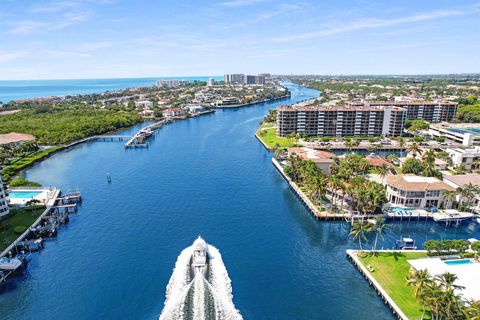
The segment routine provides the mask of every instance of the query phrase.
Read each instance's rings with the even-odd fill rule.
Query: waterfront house
[[[444,175],[443,178],[444,182],[456,189],[464,186],[468,184],[472,184],[473,186],[480,187],[480,174],[476,173],[469,173],[471,174],[455,175]],[[471,206],[471,209],[480,214],[480,195],[474,194],[475,198]],[[460,196],[457,196],[457,201],[460,201]]]
[[[185,106],[184,109],[188,111],[190,115],[195,115],[204,111],[204,109],[202,105],[198,104],[189,104]]]
[[[288,155],[297,155],[303,160],[307,161],[308,160],[313,161],[322,171],[326,176],[330,175],[331,166],[332,166],[335,160],[336,155],[332,153],[305,147],[293,147],[287,149]]]
[[[135,103],[135,107],[150,108],[152,108],[154,105],[155,104],[151,101],[147,100],[144,100],[140,101],[136,101]]]
[[[171,109],[166,109],[162,111],[162,116],[165,117],[176,117],[181,115],[182,114],[182,110],[178,108],[169,108]]]
[[[456,189],[448,184],[434,177],[429,177],[417,176],[413,174],[401,174],[399,175],[395,175],[387,176],[385,180],[387,188],[387,200],[394,206],[417,208],[425,208],[438,207],[442,206],[446,208],[451,208],[452,204],[451,202],[444,201],[444,195],[446,191],[453,191]]]

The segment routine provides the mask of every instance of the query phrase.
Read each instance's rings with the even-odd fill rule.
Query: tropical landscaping
[[[367,179],[362,175],[369,171],[369,166],[365,159],[359,155],[355,154],[350,154],[340,159],[337,158],[335,164],[331,167],[331,176],[326,176],[322,170],[312,161],[308,160],[303,160],[298,156],[292,154],[286,158],[287,164],[284,169],[285,173],[301,188],[314,204],[318,205],[321,199],[332,202],[329,211],[342,211],[348,206],[351,210],[359,212],[363,214],[372,214],[380,211],[382,206],[387,200],[385,194],[384,187],[378,183]],[[276,153],[276,156],[280,158],[285,156],[281,151]],[[320,211],[325,208],[319,207]]]
[[[457,254],[463,257],[476,258],[480,257],[480,242],[475,242],[470,245],[467,241],[461,240],[428,240],[423,245],[426,251],[413,251],[409,252],[387,251],[378,252],[373,248],[370,252],[362,251],[356,252],[359,260],[404,313],[411,319],[480,319],[480,303],[476,301],[466,301],[458,291],[464,288],[456,284],[457,276],[448,272],[434,276],[430,275],[426,270],[414,270],[407,261],[434,256],[452,256]],[[361,227],[360,223],[352,228],[352,235],[360,239],[367,233],[375,231],[375,227],[365,224]]]

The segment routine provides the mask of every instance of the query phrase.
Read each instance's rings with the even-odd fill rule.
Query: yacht
[[[434,221],[439,222],[459,222],[470,219],[474,217],[474,213],[464,212],[460,212],[456,210],[452,209],[446,209],[433,213],[433,217]]]
[[[10,258],[4,257],[0,259],[0,271],[9,272],[14,272],[21,269],[22,265],[23,265],[22,260],[15,258]]]
[[[191,261],[191,265],[194,272],[194,274],[200,272],[204,274],[206,273],[208,260],[208,247],[206,241],[200,236],[194,241],[192,246],[193,250]]]

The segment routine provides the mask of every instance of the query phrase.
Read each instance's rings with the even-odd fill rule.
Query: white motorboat
[[[433,217],[434,221],[439,222],[459,222],[470,219],[474,217],[474,214],[469,212],[461,212],[457,210],[451,209],[445,209],[447,210],[443,210],[433,213]]]
[[[8,259],[10,258],[4,257],[0,259],[0,271],[13,272],[21,268],[23,263],[22,262],[20,259],[14,258]]]
[[[191,260],[191,266],[195,273],[200,272],[205,273],[207,268],[208,250],[207,244],[204,239],[200,236],[194,241],[194,242],[192,246],[193,248],[193,252]]]

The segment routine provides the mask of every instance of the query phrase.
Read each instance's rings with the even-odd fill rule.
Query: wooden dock
[[[7,256],[11,258],[24,256],[25,244],[30,241],[41,241],[42,245],[34,250],[26,252],[32,252],[41,250],[43,247],[43,237],[49,237],[56,236],[58,228],[61,225],[69,222],[69,213],[77,211],[77,203],[81,202],[81,196],[80,192],[74,192],[68,193],[61,198],[59,189],[55,189],[51,201],[49,201],[45,209],[42,213],[27,230],[26,230],[2,252],[0,254],[0,259]],[[5,282],[10,275],[14,274],[13,270],[12,272],[4,273],[4,277],[0,280]],[[69,203],[64,203],[65,199],[68,199]]]

